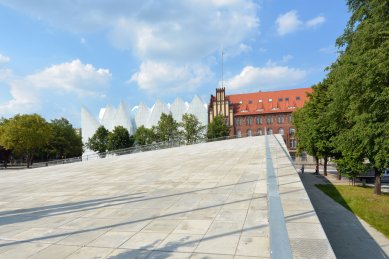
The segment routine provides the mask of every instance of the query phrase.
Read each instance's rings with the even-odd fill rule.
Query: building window
[[[257,125],[262,124],[262,116],[256,116],[256,123]]]
[[[258,128],[256,134],[256,135],[261,136],[259,135],[263,135],[263,130],[260,128]]]
[[[261,103],[262,103],[262,99],[259,99],[258,102]]]
[[[272,135],[273,134],[273,130],[270,128],[268,128],[267,131],[267,135]]]
[[[277,116],[277,120],[278,124],[280,124],[284,123],[284,115],[280,114]]]
[[[237,130],[237,137],[240,138],[241,136],[241,130]]]
[[[284,135],[284,129],[283,128],[279,128],[278,133],[279,134]]]
[[[288,142],[290,142],[290,145],[289,145],[291,149],[296,149],[297,143],[298,142],[294,139],[292,139]]]
[[[296,100],[300,100],[300,97],[298,96],[297,95]]]
[[[248,103],[251,104],[252,104],[252,100],[249,100]]]
[[[241,117],[237,117],[236,119],[235,117],[235,123],[237,126],[241,126],[242,124],[242,118]]]
[[[247,137],[252,136],[252,130],[250,129],[248,129],[246,133],[246,135]]]
[[[242,104],[244,102],[240,101],[239,100],[239,104]]]
[[[289,97],[287,97],[286,96],[285,101],[289,101]]]
[[[292,123],[293,121],[293,119],[292,114],[288,114],[288,123]]]
[[[273,123],[273,116],[271,115],[266,115],[266,123],[269,125]]]
[[[269,98],[268,101],[271,102],[274,100],[271,98]]]
[[[295,135],[295,129],[294,128],[290,128],[289,131],[289,133],[290,137],[294,137]]]
[[[281,102],[283,101],[283,98],[278,98],[278,101]]]
[[[248,116],[246,118],[246,125],[249,126],[252,124],[252,117]]]

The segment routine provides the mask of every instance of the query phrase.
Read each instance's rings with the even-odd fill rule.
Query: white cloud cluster
[[[11,60],[10,59],[9,57],[4,55],[0,53],[0,65],[3,64],[7,63]]]
[[[307,75],[307,71],[297,68],[293,68],[286,65],[280,65],[275,62],[269,60],[266,66],[262,67],[258,67],[248,66],[244,67],[242,71],[237,75],[226,81],[226,88],[233,90],[244,89],[259,90],[257,89],[266,90],[270,90],[275,89],[281,87],[294,86],[302,82],[306,79]],[[288,55],[284,57],[281,63],[285,63],[286,61],[292,57]]]
[[[174,0],[154,1],[85,1],[77,1],[77,6],[74,6],[74,2],[65,0],[45,1],[1,0],[7,5],[56,26],[81,34],[92,31],[99,30],[104,32],[111,43],[117,48],[132,51],[140,60],[139,75],[145,74],[144,70],[152,64],[168,64],[170,71],[180,73],[171,75],[170,81],[174,86],[182,82],[183,74],[194,74],[193,82],[200,81],[196,69],[185,68],[190,72],[171,68],[175,66],[189,67],[185,64],[193,64],[200,63],[206,58],[220,51],[221,47],[240,53],[248,51],[250,47],[243,43],[258,33],[259,21],[257,14],[258,7],[254,0],[192,0],[178,1]],[[142,89],[150,89],[158,84],[158,81],[146,83],[139,79],[131,81],[144,83],[138,86]],[[154,80],[149,76],[147,80]],[[175,77],[179,81],[172,81]],[[187,86],[182,85],[182,90]],[[156,75],[154,79],[160,79]]]
[[[62,109],[69,107],[69,103],[63,103],[72,100],[72,104],[79,105],[76,101],[83,98],[100,97],[109,83],[111,76],[110,72],[106,69],[97,69],[89,64],[84,64],[79,60],[75,60],[65,63],[51,66],[39,72],[24,77],[14,78],[7,81],[12,99],[3,104],[0,104],[0,114],[11,114],[26,112],[37,112],[41,109],[53,109],[56,107]]]
[[[315,27],[325,22],[326,21],[325,17],[320,15],[321,16],[318,16],[312,19],[307,21],[306,24],[307,27]]]
[[[296,31],[305,28],[313,28],[318,26],[326,21],[325,17],[321,15],[318,16],[305,22],[300,19],[296,10],[292,10],[284,14],[279,15],[277,19],[276,20],[277,31],[280,36],[295,32]]]
[[[193,91],[204,82],[210,78],[212,74],[210,70],[207,66],[197,65],[191,65],[179,66],[166,63],[151,61],[141,63],[140,71],[133,74],[129,82],[136,82],[140,88],[149,92],[155,92],[157,91],[162,93],[166,91],[171,92],[178,92],[183,90],[188,91]]]

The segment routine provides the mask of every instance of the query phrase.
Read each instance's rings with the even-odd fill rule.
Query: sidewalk
[[[328,196],[315,187],[315,184],[324,184],[328,183],[337,184],[349,184],[347,179],[338,181],[334,175],[330,174],[326,177],[309,172],[307,172],[300,176],[300,177],[310,198],[312,203],[334,251],[338,259],[339,258],[389,258],[389,240],[382,234],[339,204],[334,201]]]

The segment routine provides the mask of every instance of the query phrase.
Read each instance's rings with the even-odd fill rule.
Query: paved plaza
[[[290,161],[280,136],[262,136],[214,142],[127,155],[52,167],[15,171],[1,171],[0,178],[0,258],[222,258],[268,258],[290,253],[294,258],[334,258],[334,254],[305,190],[296,171]],[[270,168],[275,170],[273,179]]]

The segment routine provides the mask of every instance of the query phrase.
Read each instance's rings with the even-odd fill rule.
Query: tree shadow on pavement
[[[367,258],[388,259],[389,257],[385,252],[367,231],[350,209],[347,205],[344,207],[320,190],[314,185],[319,184],[332,184],[323,176],[310,173],[306,173],[300,176],[300,177],[326,234],[337,258]],[[339,198],[340,203],[345,204],[344,198]]]

